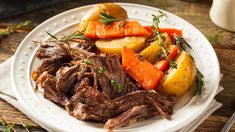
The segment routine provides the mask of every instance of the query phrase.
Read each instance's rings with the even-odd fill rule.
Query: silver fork
[[[221,130],[220,132],[228,132],[233,125],[235,121],[235,111],[232,116],[231,116],[227,122]]]

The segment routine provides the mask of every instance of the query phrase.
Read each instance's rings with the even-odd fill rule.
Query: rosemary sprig
[[[84,31],[82,32],[75,32],[70,34],[66,36],[66,35],[62,38],[59,40],[65,42],[70,41],[74,39],[79,39],[90,40],[90,39],[85,37],[84,35]]]
[[[5,31],[0,32],[0,38],[6,37],[8,35],[15,32],[20,29],[20,28],[25,27],[31,24],[31,21],[26,21],[22,22],[18,24],[13,24],[8,26]]]
[[[124,86],[123,86],[117,82],[118,81],[111,79],[113,80],[110,80],[112,86],[114,86],[117,90],[119,92],[123,92],[124,90]]]
[[[194,92],[194,96],[202,94],[201,93],[202,89],[204,85],[204,81],[203,80],[204,78],[203,74],[198,70],[200,69],[196,69],[196,88]]]
[[[175,34],[174,35],[174,45],[178,45],[180,50],[182,51],[186,51],[186,49],[187,47],[191,49],[191,46],[184,40],[185,39]]]
[[[78,39],[89,40],[91,39],[85,37],[84,35],[84,31],[80,32],[74,32],[67,35],[65,35],[61,38],[60,39],[50,33],[46,31],[47,34],[54,39],[58,41],[64,42],[73,41],[74,39]]]
[[[107,13],[103,12],[104,13],[100,13],[99,17],[100,17],[99,21],[105,24],[105,26],[109,25],[110,23],[118,21],[118,19],[114,18],[114,17]]]

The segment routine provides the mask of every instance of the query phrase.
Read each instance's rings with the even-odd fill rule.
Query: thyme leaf
[[[92,61],[89,59],[85,59],[82,61],[88,65],[92,65]]]
[[[204,85],[204,80],[203,82],[204,77],[202,73],[200,72],[198,68],[196,70],[196,88],[194,92],[194,96],[202,94],[201,93],[202,89]]]
[[[100,74],[104,74],[104,73],[106,70],[104,66],[100,66],[99,68],[98,66],[98,73]]]
[[[100,17],[99,21],[105,24],[105,26],[109,25],[110,23],[118,21],[118,19],[114,18],[114,17],[107,13],[103,12],[104,13],[100,13],[99,17]]]
[[[157,16],[153,14],[152,13],[153,19],[153,25],[156,27],[158,27],[158,25],[160,22],[160,18],[166,15],[166,14],[159,10],[158,12],[161,14]]]
[[[120,84],[115,80],[111,79],[110,81],[112,86],[114,86],[119,93],[124,91],[124,86],[123,86]]]

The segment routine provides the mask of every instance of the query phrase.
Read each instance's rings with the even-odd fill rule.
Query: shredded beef
[[[110,129],[127,126],[133,123],[151,118],[155,116],[170,119],[170,115],[172,115],[174,103],[171,99],[156,92],[149,92],[142,89],[140,85],[129,76],[123,69],[121,65],[119,56],[115,55],[106,55],[104,54],[96,55],[94,50],[94,41],[81,40],[77,47],[71,47],[66,43],[59,42],[55,41],[41,42],[39,48],[36,53],[36,56],[41,59],[41,63],[37,69],[33,72],[32,76],[35,81],[40,84],[44,91],[44,97],[60,105],[65,107],[69,114],[80,120],[100,122],[106,123],[104,127]]]

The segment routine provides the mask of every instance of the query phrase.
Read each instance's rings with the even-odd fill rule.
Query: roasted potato
[[[125,38],[109,39],[100,39],[95,42],[96,47],[102,52],[108,54],[117,54],[121,55],[121,51],[124,46],[125,46],[130,49],[131,49],[135,52],[138,52],[143,49],[144,45],[145,45],[146,37],[123,37]]]
[[[153,41],[155,42],[151,42],[151,44],[139,53],[143,58],[151,63],[154,63],[156,60],[158,56],[158,55],[160,52],[162,48],[161,47],[159,44],[158,40]]]
[[[99,19],[99,17],[100,13],[105,11],[105,12],[110,14],[112,16],[118,19],[119,20],[124,20],[128,18],[127,13],[123,8],[116,4],[110,3],[103,3],[105,4],[100,4],[97,6],[95,6],[85,14],[81,20],[81,21],[78,26],[79,31],[84,31],[88,25],[89,22],[94,21],[98,21]]]
[[[148,61],[153,64],[156,60],[162,48],[161,47],[159,44],[159,40],[154,40],[156,41],[151,42],[151,44],[139,53],[142,57]],[[167,33],[163,33],[162,35],[161,33],[163,44],[166,48],[167,47],[171,44],[171,42],[170,38]]]
[[[170,95],[182,96],[185,92],[189,90],[189,89],[195,81],[196,73],[196,68],[192,58],[190,56],[187,52],[183,51],[181,51],[176,58],[175,61],[177,65],[177,69],[172,69],[171,67],[168,71],[168,74],[164,76],[164,77],[162,80],[158,89],[164,93]]]

